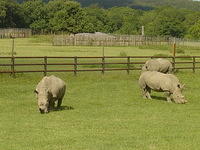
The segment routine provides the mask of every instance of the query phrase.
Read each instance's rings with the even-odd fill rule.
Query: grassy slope
[[[185,83],[187,88],[184,93],[189,100],[189,104],[181,105],[165,102],[161,93],[153,93],[154,97],[152,101],[142,99],[140,93],[137,82],[140,73],[134,73],[128,76],[126,73],[107,73],[103,76],[98,73],[83,73],[75,77],[70,74],[55,74],[67,82],[68,86],[68,90],[63,102],[63,107],[70,106],[75,109],[52,112],[46,115],[41,115],[37,110],[37,104],[33,91],[36,84],[42,76],[42,74],[34,74],[18,75],[16,79],[11,78],[5,75],[1,75],[0,98],[0,116],[1,120],[0,129],[0,148],[3,150],[23,150],[27,149],[38,150],[59,150],[64,149],[91,150],[140,149],[172,149],[176,150],[183,149],[195,149],[199,146],[198,142],[200,138],[199,129],[200,118],[198,117],[200,112],[199,108],[200,102],[197,98],[200,96],[198,91],[200,79],[198,73],[194,74],[185,72],[177,75]],[[190,81],[191,77],[195,82]]]

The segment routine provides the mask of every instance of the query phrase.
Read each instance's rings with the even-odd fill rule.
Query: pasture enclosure
[[[0,83],[0,116],[1,120],[0,127],[0,149],[7,150],[64,150],[68,149],[73,150],[114,150],[118,149],[123,150],[166,150],[164,149],[183,150],[194,149],[198,148],[200,139],[199,128],[200,121],[199,116],[200,112],[199,89],[200,78],[199,77],[200,57],[199,49],[184,49],[186,53],[178,53],[176,57],[168,56],[171,54],[169,49],[163,49],[151,47],[144,48],[134,47],[105,47],[105,57],[102,57],[102,47],[82,46],[53,46],[48,37],[43,36],[23,39],[15,39],[15,50],[16,54],[12,58],[10,55],[12,40],[8,39],[0,39],[1,54],[0,61]],[[151,58],[156,58],[161,54],[168,57],[163,57],[175,63],[174,68],[186,69],[190,71],[179,71],[175,73],[183,85],[184,83],[186,88],[183,92],[184,96],[188,99],[188,103],[184,105],[180,105],[172,103],[167,103],[162,93],[152,92],[152,96],[153,100],[146,100],[142,98],[138,84],[138,80],[140,72],[135,69],[140,69],[142,64],[147,60]],[[50,75],[52,74],[64,80],[67,84],[67,91],[60,111],[53,111],[46,115],[41,115],[38,110],[36,98],[33,92],[37,84],[45,74]],[[14,78],[2,72],[13,74],[17,78]],[[128,55],[121,57],[121,51]],[[196,74],[191,72],[196,70]]]
[[[7,28],[9,29],[0,28],[0,39],[3,38],[12,38],[10,37],[17,38],[26,38],[31,37],[32,33],[31,29],[17,28]]]
[[[77,72],[98,71],[104,73],[107,71],[125,71],[129,74],[130,71],[135,70],[141,70],[141,66],[144,64],[147,59],[154,58],[164,58],[168,59],[172,62],[174,70],[175,69],[191,69],[194,73],[196,69],[200,69],[200,56],[174,56],[176,57],[170,56],[161,57],[159,56],[131,56],[121,57],[117,56],[91,57],[49,57],[46,56],[42,57],[0,57],[0,73],[10,73],[14,75],[16,73],[39,72],[43,72],[45,76],[49,72],[74,72],[75,76]]]
[[[64,98],[61,111],[53,111],[45,115],[41,115],[38,110],[36,98],[33,92],[35,87],[42,77],[41,73],[20,74],[16,74],[16,79],[6,75],[1,75],[0,82],[1,82],[0,89],[0,116],[1,120],[0,127],[0,149],[3,150],[80,150],[114,150],[118,149],[123,150],[178,150],[199,149],[200,132],[199,128],[200,120],[199,115],[200,111],[199,107],[200,103],[199,98],[199,86],[200,80],[199,75],[199,71],[195,74],[186,71],[176,73],[176,75],[186,86],[186,90],[182,91],[188,100],[187,104],[182,104],[167,103],[162,93],[156,92],[152,92],[152,100],[146,100],[142,98],[138,84],[139,72],[130,72],[129,76],[124,72],[112,72],[108,73],[103,76],[97,72],[91,72],[79,73],[77,79],[73,74],[59,73],[51,73],[66,81],[68,89]]]
[[[52,45],[57,46],[133,46],[152,45],[160,45],[158,46],[165,45],[171,45],[175,42],[178,46],[199,47],[200,47],[200,41],[196,40],[185,39],[170,37],[156,37],[140,35],[118,35],[108,34],[96,32],[97,33],[83,33],[67,35],[61,34],[63,35],[55,35],[53,36]]]

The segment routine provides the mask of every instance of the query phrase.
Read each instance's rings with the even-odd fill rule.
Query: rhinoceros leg
[[[49,109],[52,110],[53,110],[55,106],[55,102],[56,101],[53,100],[49,101]]]
[[[169,92],[165,92],[166,98],[167,98],[167,102],[172,102],[171,95]]]
[[[61,106],[63,97],[59,99],[58,98],[57,108],[61,108],[59,107]]]
[[[147,92],[146,90],[146,95],[148,99],[152,99],[150,95],[151,91],[152,90],[148,87],[146,88]]]
[[[147,99],[146,89],[141,89],[142,91],[142,95],[144,99]]]

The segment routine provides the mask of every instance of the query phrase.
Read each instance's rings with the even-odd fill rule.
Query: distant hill
[[[19,3],[22,3],[26,1],[31,1],[29,0],[13,0],[16,1]],[[51,1],[49,0],[41,0],[45,2]]]
[[[200,11],[200,1],[188,0],[74,0],[77,1],[84,7],[86,7],[92,5],[97,5],[104,8],[110,8],[116,6],[127,6],[133,8],[147,10],[152,9],[156,7],[163,6],[172,6],[176,8],[180,8],[193,10]],[[16,0],[19,2],[28,1],[26,0]],[[42,0],[46,2],[51,1],[49,0]]]
[[[82,6],[85,6],[83,7],[95,4],[97,4],[102,7],[107,8],[113,7],[116,6],[128,6],[132,4],[133,0],[75,0],[82,4]]]
[[[128,6],[133,8],[142,9],[151,9],[155,7],[162,6],[172,6],[177,8],[181,8],[193,10],[199,10],[200,12],[200,3],[199,1],[185,0],[76,0],[82,4],[82,6],[88,6],[93,4],[97,4],[102,7],[107,8],[113,7],[116,6]]]
[[[188,9],[193,10],[200,11],[200,2],[191,0],[133,0],[132,4],[130,6],[134,7],[135,6],[146,7],[150,7],[167,6],[171,6],[177,8]]]

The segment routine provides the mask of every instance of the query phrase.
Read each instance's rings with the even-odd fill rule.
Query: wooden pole
[[[12,74],[11,72],[12,77],[15,77],[15,57],[13,55],[11,58],[12,65],[11,66],[11,70]]]
[[[15,43],[15,39],[16,38],[12,37],[12,43],[11,56],[14,57],[14,49]]]
[[[176,55],[176,41],[174,37],[173,50],[173,57],[177,56]]]
[[[128,56],[127,59],[127,72],[129,75],[130,71],[130,56]]]
[[[12,63],[11,68],[11,70],[12,74],[11,72],[12,77],[15,77],[15,64],[14,51],[14,46],[15,42],[14,44],[15,40],[14,42],[14,37],[10,37],[12,38],[12,42],[11,55],[11,65]]]
[[[103,44],[102,54],[103,58],[105,55],[105,51],[104,46]]]
[[[47,56],[45,56],[44,59],[44,76],[47,76]]]
[[[196,64],[195,66],[196,62],[195,57],[193,57],[193,73],[195,73],[195,72]]]
[[[175,71],[175,57],[172,57],[172,60],[173,72]]]
[[[102,74],[104,74],[105,70],[105,57],[102,57]]]
[[[74,57],[74,74],[76,77],[77,73],[77,65],[78,59],[77,61],[77,57],[78,56]]]

